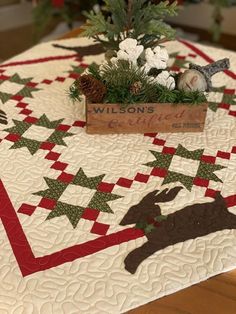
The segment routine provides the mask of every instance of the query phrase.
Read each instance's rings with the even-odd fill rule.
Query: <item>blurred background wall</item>
[[[46,26],[42,33],[40,40],[56,39],[69,31],[68,24],[62,14],[60,14],[63,9],[63,4],[67,0],[0,0],[0,62],[23,51],[36,43],[36,39],[34,35],[35,25],[33,25],[33,19],[32,10],[34,5],[41,3],[46,3],[44,10],[45,14],[40,14],[42,15],[36,25],[41,24],[44,18],[47,19],[50,13],[53,17]],[[189,1],[179,0],[181,5],[179,15],[168,20],[172,25],[178,29],[179,35],[191,40],[195,40],[204,43],[216,45],[229,49],[236,50],[236,6],[222,9],[220,14],[221,35],[217,43],[212,41],[212,35],[209,31],[212,25],[214,12],[214,6],[205,2],[208,0],[195,0]],[[70,0],[79,3],[79,6],[75,7],[74,11],[88,8],[99,2],[101,4],[103,0]],[[75,20],[73,27],[77,27],[83,23],[81,14],[77,14]],[[232,2],[232,4],[236,4],[236,0],[227,0]],[[217,3],[225,0],[216,0]],[[192,5],[191,2],[199,2]],[[209,0],[214,3],[214,0]]]
[[[32,3],[28,1],[22,0],[0,0],[0,60],[3,60],[12,56],[32,46]]]
[[[214,10],[212,5],[205,3],[200,3],[196,5],[192,4],[187,5],[180,9],[178,16],[173,18],[169,19],[171,22],[185,26],[193,27],[201,29],[206,30],[210,29],[212,21],[213,11]],[[236,35],[236,7],[231,7],[227,8],[223,8],[222,11],[223,18],[222,23],[222,33]]]

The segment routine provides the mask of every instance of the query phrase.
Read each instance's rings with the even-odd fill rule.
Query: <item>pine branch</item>
[[[162,21],[153,21],[151,22],[150,22],[146,29],[146,34],[153,35],[151,34],[156,34],[159,32],[160,35],[165,37],[165,39],[173,39],[175,35],[175,30],[171,28],[172,27]]]
[[[127,5],[125,1],[126,0],[110,0],[111,10],[111,17],[114,29],[114,33],[118,36],[120,35],[120,33],[124,32],[127,21]]]
[[[133,26],[134,32],[133,36],[137,38],[140,34],[146,34],[150,35],[152,34],[161,36],[163,35],[167,37],[173,37],[174,31],[171,31],[171,27],[166,25],[162,20],[167,16],[173,16],[177,14],[177,3],[175,2],[169,5],[169,1],[164,1],[156,5],[148,3],[146,6],[141,7],[139,12],[135,13],[134,18]]]
[[[175,32],[167,24],[163,22],[163,17],[176,15],[177,8],[175,2],[171,4],[167,1],[161,2],[156,5],[147,0],[128,0],[128,4],[123,0],[105,0],[106,10],[111,13],[106,19],[101,12],[96,13],[94,12],[85,13],[85,15],[88,19],[87,24],[83,27],[84,31],[81,35],[91,37],[103,44],[106,49],[111,49],[116,50],[119,45],[120,41],[128,37],[137,39],[141,44],[140,35],[143,39],[143,35],[149,36],[153,35],[152,40],[147,41],[143,40],[142,42],[145,48],[149,47],[155,39],[155,42],[164,36],[167,40],[173,38]],[[102,35],[106,38],[102,40],[100,35]]]
[[[109,30],[109,25],[105,19],[105,18],[101,12],[96,13],[92,11],[88,12],[85,12],[84,14],[86,18],[87,16],[88,22],[89,23],[82,26],[81,27],[83,31],[81,35],[88,37],[92,37],[101,33],[109,33],[110,29]]]
[[[98,80],[102,80],[102,79],[99,69],[99,65],[95,63],[91,63],[93,64],[89,65],[88,69],[88,73],[90,74]]]
[[[76,81],[69,87],[69,91],[67,92],[69,97],[73,102],[77,101],[81,101],[81,93],[79,89],[79,86],[78,81]]]

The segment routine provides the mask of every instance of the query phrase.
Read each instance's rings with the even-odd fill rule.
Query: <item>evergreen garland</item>
[[[109,63],[105,65],[101,69],[94,63],[88,67],[88,73],[101,82],[106,86],[107,91],[103,101],[105,103],[119,103],[124,107],[130,104],[141,103],[188,103],[194,105],[206,102],[207,101],[204,93],[197,91],[190,91],[188,92],[176,89],[170,90],[167,88],[152,81],[144,72],[141,68],[135,66],[129,62],[124,60],[120,60],[116,63]],[[79,89],[78,83],[74,83],[69,92],[71,99],[77,100],[80,93],[77,96],[76,89]],[[138,93],[133,93],[131,88],[133,84],[139,82],[140,84],[140,89]]]
[[[124,107],[130,104],[141,103],[188,103],[192,105],[206,102],[206,98],[203,92],[195,91],[184,91],[176,89],[176,84],[174,75],[169,73],[167,69],[168,54],[165,48],[159,45],[164,40],[173,38],[174,32],[168,25],[163,22],[163,18],[176,14],[176,2],[162,1],[156,3],[146,0],[104,0],[106,6],[107,14],[92,11],[84,13],[88,19],[87,23],[83,28],[82,36],[90,37],[101,44],[107,51],[105,55],[106,61],[100,67],[94,63],[89,67],[86,74],[79,78],[77,86],[81,93],[86,96],[89,101],[96,103],[117,103]],[[72,85],[70,92],[70,97],[75,100],[79,95],[76,94],[76,85]]]
[[[177,3],[175,2],[169,5],[169,1],[162,1],[157,4],[155,4],[147,0],[104,0],[105,4],[105,10],[111,13],[107,17],[101,12],[96,13],[92,11],[84,13],[87,18],[87,24],[82,27],[83,29],[81,36],[86,36],[93,39],[98,42],[102,43],[106,49],[117,50],[120,42],[126,38],[133,38],[138,39],[139,43],[145,47],[143,48],[152,47],[160,43],[160,41],[173,38],[175,33],[173,29],[162,20],[167,16],[174,16],[177,12]]]

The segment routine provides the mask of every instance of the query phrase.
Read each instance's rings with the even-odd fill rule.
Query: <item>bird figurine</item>
[[[185,73],[180,74],[178,79],[177,82],[177,86],[179,90],[190,91],[201,91],[203,92],[212,90],[212,84],[211,77],[215,74],[222,71],[229,69],[230,65],[229,59],[227,58],[223,58],[225,59],[222,59],[205,66],[195,65],[197,64],[191,64],[189,65],[189,69],[184,72]]]

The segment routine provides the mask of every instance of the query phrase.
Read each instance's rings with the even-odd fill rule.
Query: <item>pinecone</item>
[[[83,75],[78,78],[79,87],[81,91],[87,98],[89,100],[94,103],[97,103],[102,102],[103,99],[107,91],[106,86],[100,81],[95,78],[91,75]]]
[[[139,81],[134,82],[130,87],[130,90],[131,94],[136,95],[138,95],[140,92],[142,88],[142,83]]]

